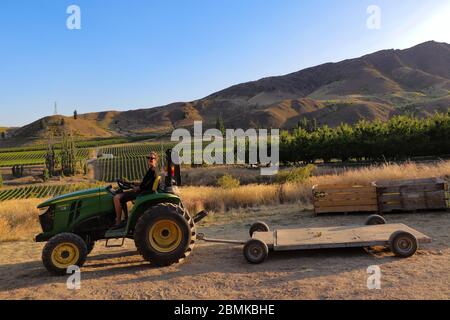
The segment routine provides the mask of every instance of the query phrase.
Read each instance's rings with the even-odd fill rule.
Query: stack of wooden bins
[[[313,198],[315,214],[330,213],[340,213],[363,212],[377,212],[378,210],[376,186],[372,185],[360,185],[343,184],[339,185],[315,185],[312,190],[313,192]]]
[[[399,180],[395,181],[378,181],[373,183],[377,190],[378,205],[380,212],[385,213],[396,211],[406,211],[413,212],[419,210],[436,210],[440,209],[444,210],[449,208],[449,196],[448,185],[444,180],[437,178],[429,178],[427,179]]]

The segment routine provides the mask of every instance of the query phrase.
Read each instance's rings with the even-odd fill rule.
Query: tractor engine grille
[[[53,207],[49,207],[49,209],[43,214],[39,216],[39,220],[43,231],[45,232],[49,232],[53,229],[54,217],[54,209]]]

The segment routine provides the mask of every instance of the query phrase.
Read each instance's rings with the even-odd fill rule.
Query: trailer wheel
[[[254,232],[266,232],[270,231],[270,230],[269,226],[266,223],[259,221],[252,224],[249,230],[250,237],[252,237]]]
[[[376,215],[371,215],[366,219],[365,224],[366,225],[379,225],[386,224],[386,221],[384,217],[374,214]]]
[[[410,233],[403,231],[396,231],[389,237],[389,247],[392,252],[397,256],[405,258],[409,257],[415,254],[418,248],[418,242],[415,236]]]
[[[253,264],[257,264],[261,263],[265,261],[268,255],[268,248],[267,244],[260,240],[256,239],[251,239],[247,241],[247,242],[244,246],[243,252],[245,257],[248,262]]]

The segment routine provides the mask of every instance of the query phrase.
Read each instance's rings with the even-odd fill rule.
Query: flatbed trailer
[[[257,264],[263,262],[267,258],[269,251],[289,251],[318,249],[366,247],[383,246],[387,247],[397,256],[406,258],[415,254],[420,244],[424,243],[428,243],[433,240],[426,235],[404,224],[387,224],[383,217],[376,215],[372,215],[367,220],[365,225],[343,226],[312,228],[278,229],[271,231],[267,224],[263,222],[257,222],[252,225],[249,231],[251,237],[248,241],[234,240],[210,239],[201,234],[201,240],[212,242],[216,242],[240,244],[244,244],[244,255],[248,262]]]
[[[430,242],[430,238],[423,234],[403,224],[385,224],[387,225],[340,227],[306,228],[276,230],[267,232],[255,232],[251,238],[260,240],[266,243],[271,250],[278,251],[317,249],[357,247],[389,246],[389,239],[392,234],[399,230],[413,234],[420,243]]]

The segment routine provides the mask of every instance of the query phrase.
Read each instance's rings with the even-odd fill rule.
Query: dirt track
[[[263,265],[250,265],[244,260],[240,246],[201,243],[195,249],[193,254],[182,264],[160,269],[149,267],[136,252],[132,241],[128,241],[125,248],[107,250],[100,242],[91,254],[82,270],[81,290],[67,290],[65,277],[50,277],[40,261],[42,245],[31,242],[13,242],[0,244],[0,299],[257,299],[450,299],[450,213],[388,214],[387,221],[405,223],[433,237],[433,243],[426,245],[414,256],[408,259],[395,258],[390,252],[367,253],[362,249],[315,251],[299,253],[273,253]],[[249,224],[257,220],[263,220],[273,227],[317,226],[359,224],[365,220],[364,215],[314,217],[311,212],[300,212],[294,205],[250,210],[217,216],[207,222],[200,230],[214,237],[246,238]],[[368,290],[366,285],[367,277],[366,268],[371,265],[379,265],[382,271],[381,290]]]

